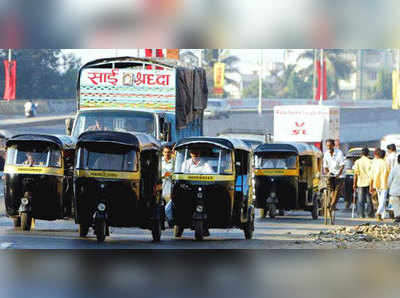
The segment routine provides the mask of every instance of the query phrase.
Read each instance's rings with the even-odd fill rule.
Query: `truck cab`
[[[198,68],[177,67],[149,59],[130,57],[117,57],[113,58],[105,58],[92,61],[82,66],[79,72],[77,83],[77,113],[75,119],[66,119],[66,133],[76,137],[86,130],[104,130],[140,132],[150,134],[160,141],[174,142],[184,137],[203,135],[203,119],[204,111],[207,106],[208,94],[204,69]]]

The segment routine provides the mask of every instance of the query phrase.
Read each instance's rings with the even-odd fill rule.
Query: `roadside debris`
[[[314,233],[308,234],[308,238],[312,240],[317,244],[335,243],[338,248],[347,248],[345,243],[354,242],[363,242],[386,241],[400,241],[400,226],[394,225],[379,225],[367,223],[352,227],[347,227],[341,226],[332,231],[321,231],[318,233]]]

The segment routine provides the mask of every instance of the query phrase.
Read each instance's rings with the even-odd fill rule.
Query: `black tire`
[[[95,230],[96,238],[98,243],[103,242],[104,242],[106,233],[106,224],[104,220],[98,220],[95,225]]]
[[[274,204],[269,204],[269,217],[273,219],[276,217],[276,205]]]
[[[15,228],[17,228],[21,227],[21,217],[16,217],[18,218],[13,218],[13,224]]]
[[[175,225],[174,228],[174,237],[178,238],[182,237],[182,236],[184,229],[184,228],[178,225]]]
[[[318,205],[318,200],[316,195],[314,195],[313,203],[313,207],[311,212],[312,214],[312,218],[313,220],[317,220],[318,218],[318,214],[319,210]]]
[[[198,241],[202,241],[204,237],[204,234],[203,221],[198,220],[195,224],[195,239]]]
[[[32,216],[27,212],[22,212],[20,217],[21,219],[21,226],[23,231],[30,231],[31,229],[32,220]]]
[[[153,223],[152,230],[152,234],[153,242],[159,242],[161,239],[161,225],[160,221],[156,221]]]
[[[89,224],[84,223],[80,223],[82,224],[79,224],[79,236],[83,238],[88,236],[87,235],[89,231]]]
[[[264,219],[265,218],[267,213],[267,209],[266,208],[262,208],[260,211],[260,219]]]
[[[248,240],[252,239],[253,238],[254,226],[254,217],[253,215],[251,221],[247,222],[244,227],[244,231],[245,239]]]
[[[284,210],[279,210],[279,216],[284,216],[285,214]]]

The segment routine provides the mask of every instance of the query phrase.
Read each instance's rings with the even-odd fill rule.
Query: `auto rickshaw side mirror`
[[[67,135],[71,135],[72,131],[72,128],[74,123],[74,119],[72,118],[68,118],[66,119],[65,120],[65,125],[66,133]]]

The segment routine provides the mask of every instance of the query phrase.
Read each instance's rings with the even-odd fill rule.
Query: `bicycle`
[[[328,217],[330,220],[330,224],[334,226],[335,218],[335,208],[331,209],[329,207],[331,199],[331,190],[330,179],[334,177],[333,175],[324,175],[323,178],[324,185],[322,191],[323,208],[324,220],[324,224],[327,225],[328,223]]]

